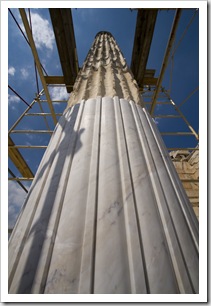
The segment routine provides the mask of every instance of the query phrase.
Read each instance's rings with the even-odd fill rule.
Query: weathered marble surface
[[[98,96],[105,96],[112,97],[117,96],[124,99],[131,100],[138,104],[142,104],[142,100],[140,98],[140,92],[139,87],[131,72],[121,51],[113,36],[108,32],[98,32],[85,60],[82,68],[79,72],[74,85],[68,103],[68,107],[80,102],[83,99],[87,100],[91,98],[95,98]]]
[[[198,293],[198,222],[156,127],[146,110],[131,101],[117,98],[98,97],[80,103],[67,110],[57,126],[38,170],[21,215],[9,241],[9,293],[177,293]]]
[[[184,188],[189,199],[192,205],[194,211],[198,219],[199,219],[199,150],[196,150],[190,153],[189,150],[176,150],[178,151],[174,151],[170,152],[170,154],[172,161],[181,180]],[[195,180],[194,182],[191,180]]]

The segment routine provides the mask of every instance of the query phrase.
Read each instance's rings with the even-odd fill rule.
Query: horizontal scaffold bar
[[[52,114],[50,113],[26,113],[25,116],[52,116]],[[55,113],[56,116],[62,116],[62,113]]]
[[[34,179],[33,177],[26,178],[24,177],[11,177],[9,178],[8,179],[8,180],[13,181],[30,181]]]
[[[50,102],[55,103],[67,103],[67,100],[53,100]],[[39,100],[39,102],[47,102],[47,100],[41,99],[43,100]]]
[[[157,118],[181,118],[181,116],[179,115],[155,115],[152,117]]]
[[[24,148],[37,149],[45,149],[48,147],[45,145],[41,146],[43,145],[15,145],[13,146],[9,146],[10,149],[17,148],[26,149]]]
[[[47,133],[48,134],[49,133],[53,133],[53,131],[51,130],[14,130],[10,132],[13,133],[44,133],[42,134]]]
[[[197,148],[189,148],[175,147],[170,147],[172,148],[168,148],[166,149],[172,151],[179,150],[183,150],[194,151],[199,150],[198,146]]]
[[[184,182],[195,183],[199,183],[199,179],[190,179],[192,178],[188,179],[189,178],[184,179],[180,178],[181,181]]]
[[[193,133],[189,132],[162,132],[159,134],[166,136],[195,136]]]
[[[172,103],[168,102],[156,102],[156,105],[159,105],[157,104],[162,105],[169,105]],[[151,102],[144,102],[145,104],[149,104],[149,105],[153,103]]]

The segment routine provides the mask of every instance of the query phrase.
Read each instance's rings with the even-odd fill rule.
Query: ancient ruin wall
[[[199,218],[199,163],[199,151],[197,150],[193,152],[190,155],[190,152],[186,150],[177,150],[179,151],[174,151],[170,153],[172,160],[181,181],[192,206],[197,218]]]

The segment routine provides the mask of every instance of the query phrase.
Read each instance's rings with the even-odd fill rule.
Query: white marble
[[[23,210],[9,241],[9,293],[62,294],[93,293],[97,294],[158,293],[197,293],[199,289],[198,236],[198,222],[155,124],[145,109],[140,107],[142,103],[137,85],[116,43],[109,33],[98,35],[77,78],[68,105],[75,105],[66,110],[56,127],[31,187]]]
[[[189,293],[198,292],[198,224],[175,170],[153,123],[146,111],[130,101],[117,98],[99,98],[81,102],[74,106],[59,123],[37,173],[24,209],[9,243],[9,253],[10,293],[171,293]]]

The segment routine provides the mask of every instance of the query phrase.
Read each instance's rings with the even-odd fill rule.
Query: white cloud
[[[43,47],[45,47],[51,50],[53,49],[54,35],[53,31],[51,28],[48,20],[43,18],[37,13],[31,13],[32,26],[33,36],[35,43],[37,48],[40,49]]]
[[[52,100],[67,100],[69,98],[70,94],[68,93],[67,92],[65,87],[53,87],[49,89],[50,95]]]
[[[35,135],[27,133],[25,134],[30,140],[34,140],[35,139],[37,135]],[[30,143],[29,143],[30,145],[32,144]],[[29,127],[28,129],[30,129]]]
[[[23,79],[27,79],[29,75],[29,71],[28,73],[27,69],[23,68],[19,71],[21,71],[21,74]]]
[[[15,95],[8,94],[8,101],[9,105],[16,103],[19,103],[20,102],[20,98]]]
[[[16,109],[17,104],[21,101],[19,97],[15,95],[8,94],[8,103],[11,109],[14,110]]]
[[[8,183],[8,201],[9,205],[8,210],[8,220],[9,228],[13,228],[14,226],[21,209],[22,206],[26,198],[27,194],[16,182],[10,181]]]
[[[9,66],[8,73],[9,75],[14,76],[15,75],[15,71],[16,71],[14,67],[12,65],[10,68]]]
[[[54,38],[54,34],[52,29],[48,20],[43,18],[42,16],[35,12],[31,12],[32,30],[33,34],[33,38],[37,49],[40,49],[44,47],[48,49],[53,50]],[[24,26],[22,22],[20,22],[20,26],[24,33],[26,34],[26,32]],[[18,17],[21,19],[20,14]]]

